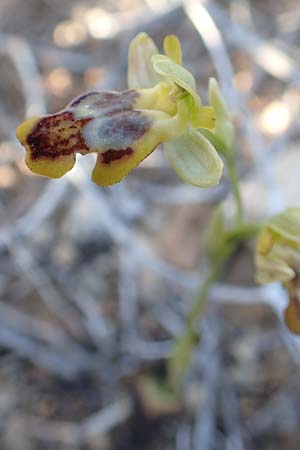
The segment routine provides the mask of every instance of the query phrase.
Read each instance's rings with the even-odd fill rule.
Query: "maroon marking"
[[[55,159],[64,156],[75,154],[77,152],[86,153],[90,150],[86,145],[81,134],[82,128],[85,124],[91,120],[90,118],[75,120],[72,112],[68,111],[64,111],[57,114],[47,116],[40,120],[28,136],[27,140],[31,153],[31,158],[34,160],[46,158],[49,159]]]
[[[109,164],[114,161],[119,160],[134,153],[134,151],[132,148],[128,147],[126,147],[126,148],[118,150],[112,149],[107,150],[106,152],[102,153],[102,163],[107,164]]]
[[[76,106],[83,100],[88,97],[93,95],[97,95],[98,93],[98,91],[91,91],[80,95],[74,99],[69,103],[67,107],[72,107]]]
[[[68,107],[72,108],[77,107],[80,103],[85,101],[85,99],[89,97],[88,105],[93,108],[100,110],[109,108],[109,111],[105,112],[105,115],[112,115],[118,112],[132,109],[133,104],[135,99],[139,96],[138,92],[134,90],[128,90],[123,92],[112,91],[96,92],[90,92],[82,95],[77,98],[70,103]]]

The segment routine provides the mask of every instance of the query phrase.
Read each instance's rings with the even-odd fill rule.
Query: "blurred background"
[[[30,173],[24,163],[24,154],[15,137],[15,128],[25,117],[60,110],[75,96],[89,89],[126,89],[127,48],[131,38],[140,31],[148,31],[160,48],[165,34],[176,33],[182,42],[185,66],[195,75],[203,102],[207,102],[207,81],[210,76],[218,77],[238,129],[237,159],[247,214],[250,220],[261,220],[289,205],[299,205],[300,179],[299,175],[300,35],[300,8],[298,0],[211,0],[207,1],[135,0],[0,0],[0,450],[270,450],[300,450],[300,386],[299,365],[300,341],[287,332],[281,321],[281,312],[287,298],[278,286],[255,287],[251,245],[240,250],[221,282],[212,289],[205,314],[199,325],[202,338],[195,350],[192,363],[184,383],[181,404],[157,403],[141,381],[145,375],[163,374],[173,338],[181,334],[186,313],[206,271],[201,237],[215,204],[224,200],[228,212],[233,207],[226,172],[219,186],[209,190],[197,189],[183,184],[171,170],[158,149],[123,182],[108,189],[97,188],[90,180],[91,159],[81,158],[73,171],[61,180],[48,180]]]

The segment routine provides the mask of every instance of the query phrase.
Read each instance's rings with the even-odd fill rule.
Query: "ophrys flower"
[[[153,41],[143,33],[134,39],[130,46],[128,77],[131,89],[123,92],[108,91],[86,93],[75,99],[63,110],[55,114],[28,119],[17,128],[17,137],[26,150],[26,163],[33,172],[53,178],[61,177],[74,166],[77,154],[97,153],[97,160],[92,177],[93,181],[102,186],[108,186],[121,180],[160,144],[164,143],[167,157],[175,171],[186,181],[197,186],[207,187],[218,183],[222,172],[222,162],[213,146],[195,128],[200,127],[210,129],[214,128],[214,113],[212,108],[201,106],[200,99],[195,89],[195,81],[192,75],[181,66],[181,48],[177,38],[170,36],[165,39],[165,49],[169,56],[157,54]]]

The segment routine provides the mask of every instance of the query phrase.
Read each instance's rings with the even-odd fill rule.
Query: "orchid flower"
[[[282,213],[271,217],[263,226],[258,236],[256,254],[256,266],[257,270],[256,279],[260,283],[282,282],[288,291],[290,300],[285,312],[285,320],[289,329],[295,333],[300,334],[300,239],[300,208],[289,208]]]
[[[172,167],[184,181],[202,187],[209,187],[218,183],[222,173],[222,162],[212,144],[195,129],[199,128],[214,129],[215,119],[213,108],[201,106],[201,101],[196,91],[194,78],[181,64],[181,46],[176,36],[167,36],[164,42],[166,55],[160,55],[151,39],[142,32],[130,44],[128,74],[129,90],[122,92],[110,91],[86,93],[75,99],[63,110],[55,114],[27,119],[17,129],[17,137],[26,150],[26,164],[35,173],[53,178],[59,178],[73,168],[77,154],[97,153],[97,160],[92,176],[94,182],[102,186],[108,186],[120,181],[155,149],[159,144],[163,143],[166,155]]]

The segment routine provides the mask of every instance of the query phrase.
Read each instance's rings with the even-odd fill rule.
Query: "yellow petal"
[[[165,153],[168,161],[174,170],[182,180],[190,184],[200,187],[211,187],[219,183],[222,173],[223,163],[215,149],[205,137],[195,130],[190,128],[177,140],[164,145]]]
[[[152,39],[145,33],[140,33],[131,41],[129,49],[128,60],[128,87],[132,89],[141,88],[149,88],[154,86],[162,80],[154,70],[151,62],[151,58],[153,55],[158,53],[158,49]]]
[[[181,45],[179,40],[176,35],[170,35],[166,36],[163,43],[163,47],[165,52],[167,56],[171,59],[177,64],[181,65],[182,63],[182,54]]]
[[[208,106],[201,106],[197,108],[196,107],[192,114],[192,124],[193,128],[203,128],[211,130],[215,128],[216,117],[215,114],[214,109]]]

